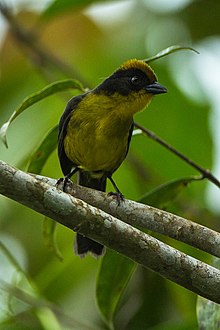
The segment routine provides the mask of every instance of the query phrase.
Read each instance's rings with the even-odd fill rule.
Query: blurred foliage
[[[8,147],[6,136],[7,131],[12,122],[18,116],[22,113],[28,108],[34,104],[60,91],[62,91],[70,88],[79,90],[82,92],[84,92],[82,85],[78,82],[74,80],[70,79],[67,80],[59,81],[51,84],[47,86],[40,91],[31,95],[24,99],[20,106],[16,109],[5,124],[3,124],[0,130],[0,136],[2,140],[6,147]]]
[[[167,183],[163,184],[148,192],[137,201],[141,203],[153,206],[159,208],[165,208],[165,206],[175,199],[180,192],[190,183],[197,180],[201,180],[201,176],[197,177],[193,177],[183,178],[171,181]]]
[[[208,330],[212,330],[219,329],[220,327],[220,305],[206,299],[202,297],[198,297],[197,306],[197,312],[199,328],[201,329]],[[216,268],[220,268],[220,259],[218,258],[213,257],[213,264]]]
[[[112,2],[110,7],[101,14],[95,4],[108,5],[110,1],[65,1],[53,0],[44,10],[38,11],[24,6],[16,12],[16,21],[33,34],[33,39],[47,54],[51,54],[51,63],[54,55],[67,65],[62,71],[62,65],[52,66],[40,61],[29,48],[16,41],[9,28],[1,41],[0,58],[1,67],[0,110],[0,126],[7,121],[13,112],[26,97],[41,90],[48,84],[61,79],[77,79],[86,87],[93,87],[114,70],[125,60],[131,58],[143,59],[150,57],[162,49],[175,44],[188,45],[199,50],[199,43],[213,36],[219,36],[219,0],[205,0],[188,1],[174,10],[168,8],[156,8],[149,0]],[[42,234],[43,228],[43,217],[36,213],[0,196],[0,224],[1,228],[0,271],[1,286],[7,280],[8,286],[4,285],[5,294],[0,296],[1,304],[0,315],[2,322],[0,329],[106,329],[95,303],[96,277],[100,262],[89,257],[82,260],[75,256],[72,249],[73,235],[71,231],[61,226],[57,227],[56,239],[63,258],[62,264],[45,246]],[[182,190],[182,178],[194,176],[198,173],[159,145],[143,136],[138,135],[133,137],[128,157],[114,176],[115,180],[126,197],[137,200],[159,186],[174,180],[176,189],[182,193],[176,198],[171,194],[171,202],[165,206],[167,210],[219,230],[218,215],[213,213],[206,201],[207,182],[201,181],[191,182]],[[192,58],[200,55],[185,52],[174,54],[152,63],[159,80],[170,91],[165,95],[154,99],[148,110],[137,115],[135,120],[155,132],[171,144],[205,168],[212,168],[213,158],[212,140],[209,123],[210,105],[204,98],[201,90],[201,101],[199,102],[185,94],[176,84],[173,78],[173,71],[178,70],[172,64],[175,58],[180,58],[179,63],[184,63],[185,70],[191,70],[189,64]],[[196,316],[196,295],[164,279],[142,267],[138,267],[118,304],[114,322],[116,329],[138,330],[143,329],[161,330],[182,329],[193,330],[198,328]],[[52,152],[48,160],[38,158],[46,149],[55,147],[42,142],[45,136],[56,133],[52,130],[57,124],[68,99],[77,92],[64,91],[41,101],[19,116],[9,127],[7,135],[9,150],[0,143],[0,159],[23,169],[28,169],[56,178],[62,176],[56,152]],[[167,238],[160,237],[163,241],[204,260],[210,260],[205,254]],[[108,314],[115,309],[114,295],[109,308]],[[102,298],[108,293],[109,287],[104,289]]]
[[[128,283],[136,268],[136,264],[131,260],[113,251],[108,250],[102,261],[101,265],[97,279],[97,289],[96,287],[97,302],[101,313],[103,317],[110,329],[114,329],[114,316],[118,306],[121,297]]]

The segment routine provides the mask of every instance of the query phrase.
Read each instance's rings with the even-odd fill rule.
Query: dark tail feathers
[[[77,232],[74,247],[75,253],[81,257],[83,258],[86,254],[90,253],[95,257],[97,258],[103,255],[105,251],[104,246],[95,241],[92,240],[78,233]]]
[[[93,256],[98,257],[103,255],[105,251],[104,246],[95,241],[92,240],[78,233],[77,233],[74,247],[75,253],[81,257],[83,257],[88,253],[90,252]],[[101,191],[105,191],[106,187],[106,178],[92,178],[89,174],[88,172],[81,172],[80,170],[79,174],[79,178],[78,183],[83,186],[95,189]]]

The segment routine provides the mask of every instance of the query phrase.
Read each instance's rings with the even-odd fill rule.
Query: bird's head
[[[141,110],[148,105],[154,95],[168,92],[166,88],[157,82],[157,78],[155,74],[149,65],[145,62],[141,60],[134,59],[127,61],[123,64],[110,76],[103,81],[95,90],[98,93],[102,93],[106,95],[111,96],[119,102],[121,101],[126,103],[126,107],[130,106],[132,112],[134,113]]]

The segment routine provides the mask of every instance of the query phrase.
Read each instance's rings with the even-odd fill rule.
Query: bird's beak
[[[155,82],[151,84],[146,86],[145,89],[147,92],[155,95],[156,94],[166,93],[167,91],[167,90],[164,86],[157,82]]]

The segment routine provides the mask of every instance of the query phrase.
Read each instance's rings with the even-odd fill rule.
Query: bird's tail
[[[86,254],[90,252],[93,256],[98,257],[103,255],[104,253],[104,246],[99,243],[88,238],[78,233],[77,233],[74,247],[75,253],[81,257],[84,257]],[[79,185],[80,185],[91,188],[101,191],[105,191],[106,189],[106,178],[94,178],[90,176],[88,172],[81,172],[80,170],[78,180]]]

